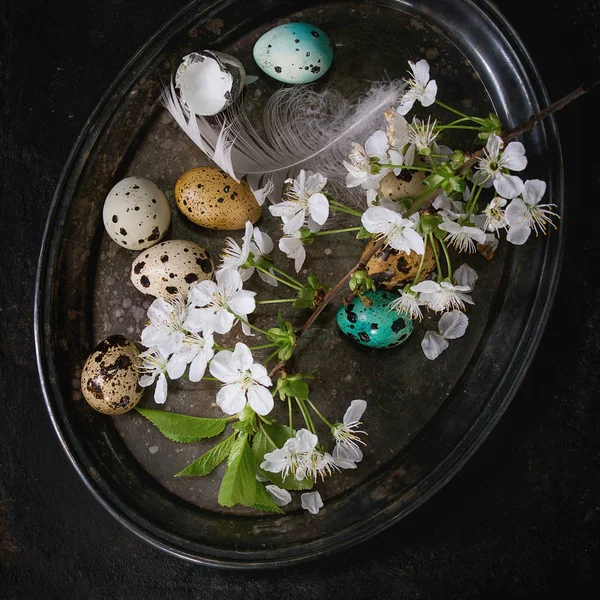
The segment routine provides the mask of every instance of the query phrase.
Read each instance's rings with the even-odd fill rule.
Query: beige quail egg
[[[134,260],[131,270],[131,281],[138,290],[145,294],[163,298],[168,300],[180,294],[186,296],[192,283],[212,278],[214,265],[207,251],[194,242],[182,240],[171,240],[159,244],[143,252]]]
[[[130,250],[142,250],[155,244],[163,238],[170,225],[170,210],[168,201],[165,195],[152,181],[139,177],[129,177],[122,180],[112,188],[106,198],[103,209],[103,222],[109,236],[119,245]]]

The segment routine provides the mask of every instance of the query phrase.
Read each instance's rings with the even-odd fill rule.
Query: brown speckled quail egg
[[[393,172],[388,174],[381,179],[378,193],[381,197],[395,200],[408,197],[415,198],[422,194],[427,189],[423,182],[428,173],[421,171],[411,172],[407,170],[403,170],[397,177]]]
[[[217,167],[199,167],[186,172],[179,179],[176,184],[174,193],[176,202],[179,209],[188,219],[194,223],[209,229],[224,230],[243,230],[247,221],[254,223],[260,218],[262,210],[255,198],[249,186],[244,182],[238,182],[225,172]]]
[[[81,389],[84,397],[90,406],[97,411],[109,415],[117,415],[125,413],[135,407],[142,398],[143,390],[138,384],[139,378],[137,367],[141,362],[138,357],[139,351],[135,345],[122,335],[113,335],[99,343],[86,361],[81,374]]]
[[[169,299],[179,294],[186,296],[191,285],[195,282],[212,278],[214,265],[207,251],[194,242],[182,240],[172,240],[158,244],[142,253],[134,260],[131,270],[131,281],[138,290],[145,294]]]
[[[170,225],[170,210],[168,201],[165,195],[152,181],[139,177],[129,177],[122,180],[113,187],[106,198],[103,209],[103,219],[106,230],[110,237],[119,245],[130,250],[141,250],[154,245],[163,238]]]

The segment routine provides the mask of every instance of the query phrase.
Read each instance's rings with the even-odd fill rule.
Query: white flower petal
[[[308,205],[310,214],[313,220],[320,225],[324,225],[328,218],[329,214],[329,203],[325,195],[321,193],[315,193],[308,200]]]
[[[525,155],[525,148],[521,142],[510,142],[506,147],[502,155],[502,166],[512,171],[521,171],[525,169],[527,165],[527,159]]]
[[[471,291],[474,287],[474,286],[478,279],[478,275],[474,269],[469,266],[464,262],[454,273],[454,280],[458,285],[468,287]]]
[[[197,382],[201,380],[204,375],[205,374],[209,358],[206,353],[200,352],[191,363],[189,373],[189,380],[193,382]]]
[[[430,280],[426,280],[415,285],[411,287],[411,290],[415,292],[429,294],[439,292],[440,288],[440,284],[436,282]]]
[[[234,369],[243,373],[249,369],[254,362],[252,354],[248,346],[238,341],[235,346],[231,359],[231,363]]]
[[[537,204],[541,199],[544,195],[546,191],[546,183],[542,180],[529,180],[525,182],[522,194],[523,199],[526,204],[533,205]]]
[[[225,383],[234,383],[239,377],[239,373],[233,359],[233,352],[224,350],[216,354],[210,363],[209,370],[211,375],[216,378]]]
[[[142,387],[147,387],[153,384],[156,378],[157,374],[156,372],[152,374],[145,374],[140,377],[139,381],[139,385]]]
[[[422,341],[421,346],[426,357],[430,360],[435,360],[449,345],[447,341],[438,333],[433,331],[427,331]]]
[[[489,135],[488,140],[486,144],[486,149],[492,160],[497,160],[500,152],[504,144],[501,138],[497,135],[493,133]]]
[[[168,386],[166,377],[162,372],[158,378],[155,390],[154,397],[154,401],[158,404],[163,404],[166,402],[168,390]]]
[[[528,239],[530,235],[531,231],[530,227],[526,225],[520,225],[518,226],[510,227],[507,236],[507,241],[515,245],[523,245]]]
[[[229,384],[222,387],[217,394],[216,401],[217,405],[227,414],[232,415],[236,414],[243,410],[246,404],[246,396],[242,388],[239,384]]]
[[[456,339],[463,336],[468,326],[468,317],[462,312],[457,310],[453,310],[443,314],[440,319],[438,325],[439,332],[444,339]]]
[[[306,216],[306,212],[305,209],[300,209],[294,216],[294,217],[287,221],[284,220],[283,230],[285,234],[290,234],[294,233],[300,229],[304,224]]]
[[[316,515],[323,506],[323,502],[319,492],[301,493],[301,504],[303,509],[308,510],[311,514]]]
[[[290,503],[292,499],[291,494],[287,490],[283,489],[271,484],[264,486],[271,496],[275,504],[280,507],[284,506]]]
[[[505,217],[508,224],[511,228],[520,227],[526,225],[528,226],[528,209],[524,201],[520,198],[516,198],[507,206],[505,213]]]
[[[496,192],[501,196],[508,199],[512,199],[519,195],[523,190],[524,185],[522,180],[518,176],[502,174],[496,178],[493,183]]]
[[[189,298],[189,305],[201,307],[205,306],[211,302],[214,294],[217,292],[217,285],[214,281],[205,280],[194,284],[190,287]]]
[[[318,441],[318,437],[314,434],[308,430],[303,428],[296,432],[297,448],[297,452],[311,452],[315,448]]]
[[[272,382],[268,375],[268,372],[264,365],[257,363],[253,363],[249,368],[253,380],[261,385],[268,387],[272,386]]]
[[[353,400],[344,415],[343,420],[344,425],[348,425],[354,422],[360,421],[360,419],[364,413],[367,407],[367,402],[363,400],[357,399],[359,400]]]
[[[436,96],[438,88],[437,89],[437,84],[435,80],[431,80],[425,88],[424,93],[420,96],[420,101],[423,107],[431,106],[435,101]]]
[[[167,365],[167,372],[171,380],[175,380],[180,378],[184,373],[188,363],[183,356],[175,354],[169,361]]]
[[[257,293],[247,290],[240,290],[235,292],[230,296],[228,304],[232,311],[237,315],[246,315],[254,312],[256,306],[254,297]]]
[[[248,388],[247,392],[248,402],[253,410],[258,414],[263,416],[269,414],[273,408],[274,404],[273,396],[269,390],[261,385],[251,383]]]

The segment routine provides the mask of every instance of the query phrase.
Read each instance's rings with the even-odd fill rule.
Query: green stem
[[[281,278],[275,275],[257,264],[253,262],[252,265],[253,266],[260,271],[272,277],[276,280],[293,289],[299,291],[303,288],[299,285],[294,284]]]
[[[475,186],[470,199],[469,200],[467,208],[467,219],[469,220],[477,204],[477,202],[483,188],[482,186]]]
[[[334,210],[335,211],[361,217],[363,213],[360,212],[350,208],[344,206],[340,206],[330,203],[330,209]]]
[[[451,263],[447,248],[445,243],[441,240],[439,240],[439,242],[444,252],[447,264],[448,272],[448,277],[451,281],[452,279],[452,270]]]
[[[209,381],[216,381],[214,382],[220,381],[219,379],[212,377],[208,376],[204,376],[203,375],[202,380]]]
[[[301,287],[304,285],[299,281],[293,277],[291,276],[283,270],[274,266],[275,265],[271,264],[270,269],[283,276],[290,280],[293,283]]]
[[[301,411],[308,429],[313,433],[316,433],[315,427],[309,412],[306,406],[302,400],[296,398],[297,403]]]
[[[435,247],[435,244],[432,233],[429,234],[432,248],[435,257],[438,273],[438,282],[442,280],[443,279],[442,274],[441,265],[439,259],[438,253]]]
[[[307,397],[307,400],[306,400],[311,407],[323,422],[332,430],[333,426],[321,413],[311,401]]]
[[[318,232],[311,234],[314,236],[321,236],[335,234],[340,233],[357,231],[361,229],[361,227],[350,227],[352,228],[347,228],[328,230]]]
[[[403,216],[407,218],[419,210],[424,201],[428,198],[431,193],[432,192],[428,189],[416,199],[408,210]]]
[[[277,345],[278,344],[270,343],[269,344],[265,344],[256,346],[252,346],[248,348],[251,350],[258,350],[276,347]]]
[[[402,165],[384,164],[380,164],[381,167],[388,168],[392,168],[397,169],[395,168],[406,170],[412,170],[429,172],[433,172],[433,170],[427,167],[418,167],[413,165],[411,166]]]
[[[478,131],[482,128],[474,126],[446,125],[442,125],[437,127],[438,130],[455,129],[473,130]]]
[[[296,299],[291,298],[293,299],[282,299],[262,300],[256,301],[256,304],[271,304],[286,303],[295,302]]]
[[[435,100],[435,103],[440,106],[468,120],[474,120],[470,116],[438,100]]]
[[[264,365],[267,365],[269,361],[277,355],[279,351],[279,348],[278,348],[264,361],[263,362]]]
[[[419,281],[420,277],[424,264],[426,251],[427,249],[427,244],[426,242],[425,247],[420,263],[417,273],[413,281],[412,285],[416,285]],[[426,241],[427,243],[427,238]]]
[[[257,413],[256,413],[259,417],[265,424],[270,425],[273,423],[272,421],[268,419],[264,416]]]
[[[257,326],[253,325],[239,316],[234,313],[232,313],[239,321],[245,324],[252,329],[253,329],[265,335],[268,335],[268,332],[264,330],[257,327]]]
[[[288,396],[288,403],[289,423],[290,432],[292,435],[293,431],[293,413],[292,406],[291,397]]]

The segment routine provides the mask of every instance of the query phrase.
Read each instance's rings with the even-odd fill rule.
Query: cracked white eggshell
[[[175,84],[180,93],[181,102],[192,112],[199,116],[213,116],[231,105],[241,91],[244,83],[245,73],[244,67],[235,57],[222,53],[205,50],[200,52],[194,52],[184,57],[176,73]]]
[[[119,245],[130,250],[143,250],[159,242],[164,236],[170,225],[170,212],[169,203],[164,193],[152,182],[147,179],[139,177],[129,177],[122,180],[111,189],[106,198],[103,209],[103,222],[108,235]]]

